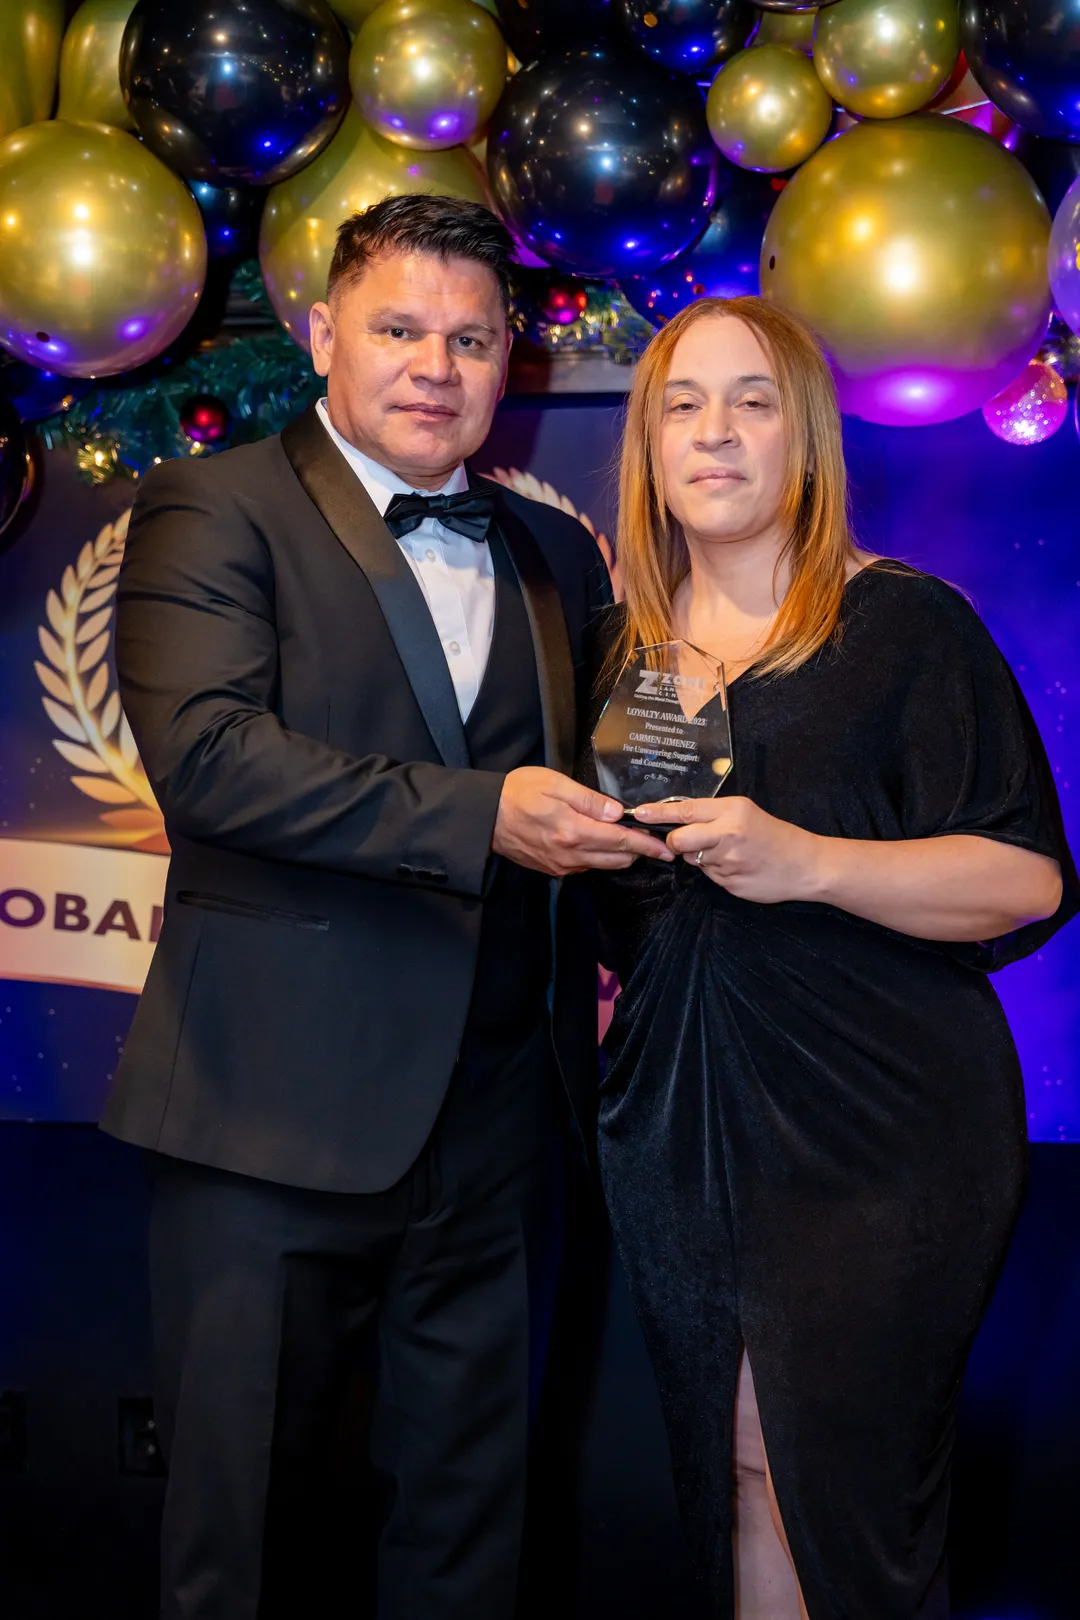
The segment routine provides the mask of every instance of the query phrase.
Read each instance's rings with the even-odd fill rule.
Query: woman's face
[[[699,320],[685,331],[674,348],[665,387],[659,435],[659,453],[667,506],[691,541],[724,543],[765,536],[777,522],[781,507],[787,461],[787,441],[772,364],[751,328],[733,316],[719,315]]]

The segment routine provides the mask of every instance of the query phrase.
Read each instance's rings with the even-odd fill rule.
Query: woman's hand
[[[821,847],[827,840],[768,814],[747,798],[734,796],[720,799],[691,799],[640,806],[634,814],[643,823],[681,823],[665,840],[671,850],[702,870],[710,879],[738,897],[764,904],[816,898]]]
[[[859,840],[813,834],[769,815],[744,797],[686,801],[645,805],[635,813],[643,823],[681,823],[667,838],[668,846],[734,895],[763,904],[805,899],[827,904],[917,938],[955,943],[995,939],[1025,924],[1053,916],[1062,899],[1062,878],[1058,862],[1048,856],[978,834],[956,834],[909,840]]]

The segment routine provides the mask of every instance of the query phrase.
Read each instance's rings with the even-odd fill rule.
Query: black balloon
[[[766,224],[783,183],[776,178],[742,170],[721,159],[718,198],[703,236],[676,258],[641,275],[621,278],[619,285],[634,309],[659,327],[688,304],[703,296],[728,298],[759,293],[759,260]]]
[[[692,74],[702,72],[723,61],[743,46],[758,20],[759,14],[749,0],[614,0],[616,19],[623,30],[647,54],[668,68]]]
[[[126,27],[120,54],[120,79],[126,102],[147,145],[180,175],[222,186],[276,184],[309,162],[331,138],[348,105],[348,45],[341,28],[325,0],[138,0]]]
[[[0,397],[0,537],[9,526],[30,487],[31,470],[25,432],[19,414],[10,400]]]
[[[1080,175],[1080,145],[1045,140],[1021,129],[1005,142],[1030,173],[1043,197],[1052,216],[1056,213],[1067,190]]]
[[[544,52],[562,50],[580,41],[594,41],[610,26],[611,0],[496,0],[501,28],[511,49],[523,64],[528,65]]]
[[[206,234],[209,254],[213,258],[227,258],[240,255],[248,256],[256,253],[261,215],[266,193],[261,189],[242,187],[218,188],[204,181],[191,181],[190,187],[201,213]]]
[[[961,45],[972,73],[991,101],[1017,124],[1031,133],[1058,141],[1080,141],[1080,0],[961,0]]]
[[[512,78],[490,124],[487,158],[496,205],[525,245],[550,264],[575,274],[600,278],[635,273],[677,255],[704,230],[713,199],[718,155],[708,133],[702,96],[690,78],[666,70],[630,48],[605,44],[544,57]]]
[[[70,378],[54,372],[40,369],[22,361],[11,359],[0,371],[0,391],[11,401],[23,422],[37,422],[64,411],[92,387],[91,379]]]

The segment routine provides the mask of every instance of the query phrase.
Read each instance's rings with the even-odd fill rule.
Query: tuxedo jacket
[[[492,878],[491,841],[504,775],[472,767],[445,655],[417,580],[356,475],[311,410],[273,438],[205,460],[168,461],[146,475],[133,510],[119,587],[116,654],[122,700],[173,846],[161,935],[102,1121],[111,1134],[169,1155],[285,1184],[356,1193],[383,1191],[410,1169],[431,1131],[455,1066],[474,988],[482,909]],[[569,773],[587,700],[593,630],[611,596],[605,567],[591,535],[573,517],[492,484],[498,530],[521,586],[539,682],[546,764]],[[593,1140],[596,1053],[595,948],[583,893],[573,882],[552,886],[553,983],[549,997],[558,1062],[586,1144]]]

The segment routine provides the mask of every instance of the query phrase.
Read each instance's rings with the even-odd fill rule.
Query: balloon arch
[[[554,350],[593,346],[630,360],[654,329],[695,297],[760,292],[804,315],[829,351],[844,409],[875,422],[921,426],[981,408],[991,429],[1012,443],[1038,443],[1064,420],[1080,330],[1080,0],[833,0],[814,9],[786,0],[118,0],[12,0],[0,10],[0,534],[12,521],[29,488],[27,422],[42,422],[47,443],[73,437],[86,454],[88,476],[141,472],[149,454],[202,453],[276,426],[312,386],[302,363],[309,305],[322,292],[337,222],[389,193],[428,190],[485,202],[506,221],[520,247],[517,327]],[[240,351],[208,359],[204,292],[253,256],[279,327],[259,339],[211,333],[209,346]]]

